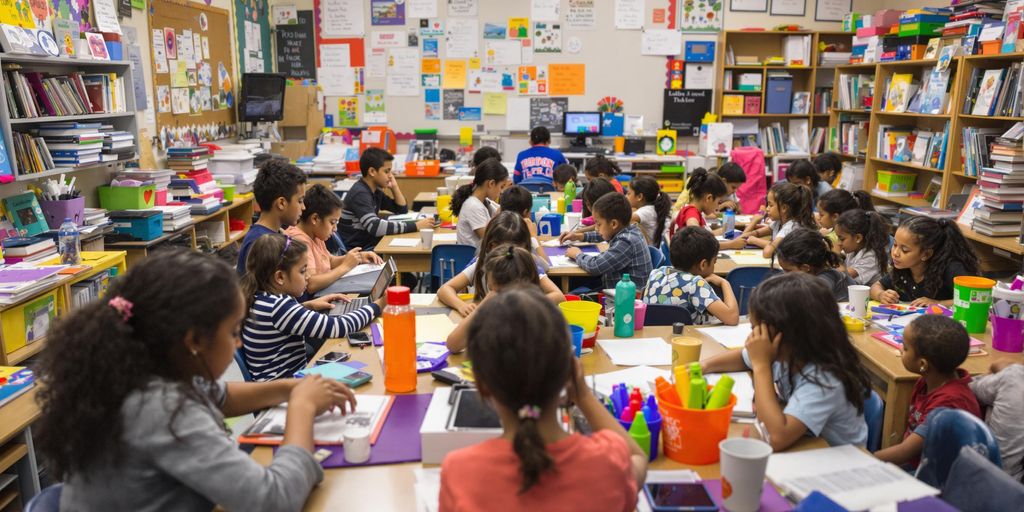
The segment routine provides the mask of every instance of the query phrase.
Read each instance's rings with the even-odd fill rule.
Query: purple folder
[[[379,347],[383,346],[382,334],[379,327],[377,323],[371,323],[370,328],[374,347]]]
[[[759,510],[761,512],[776,512],[789,511],[795,509],[793,505],[778,493],[778,492],[770,483],[765,482],[763,488]],[[712,480],[701,481],[720,510],[726,510],[722,496],[721,480],[716,479]]]
[[[376,443],[372,448],[370,460],[361,464],[350,464],[344,460],[344,447],[337,445],[317,447],[329,449],[333,453],[321,463],[324,468],[377,465],[420,461],[422,459],[421,448],[420,428],[433,394],[414,394],[412,395],[396,395],[394,402],[382,428]]]
[[[555,256],[564,256],[569,246],[560,246],[558,247],[544,247],[544,250],[548,257]],[[599,248],[595,245],[586,245],[577,247],[584,253],[595,254],[600,252]]]

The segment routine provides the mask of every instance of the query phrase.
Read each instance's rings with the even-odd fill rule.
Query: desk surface
[[[29,426],[40,416],[41,412],[35,400],[38,389],[38,384],[0,408],[0,415],[3,419],[0,423],[0,445]]]
[[[312,493],[305,506],[305,510],[322,510],[335,509],[344,504],[358,503],[366,505],[373,504],[373,510],[415,510],[416,495],[412,490],[415,482],[414,469],[424,466],[420,463],[407,463],[402,464],[326,469],[324,480]],[[343,340],[335,339],[325,343],[317,357],[330,350],[340,349],[353,353],[352,359],[368,364],[364,370],[374,375],[372,382],[357,389],[360,394],[385,394],[382,367],[376,349],[352,350]],[[600,374],[624,368],[615,366],[604,352],[597,345],[593,353],[582,356],[585,374]],[[705,478],[718,478],[720,473],[719,465],[689,466],[677,463],[662,455],[650,465],[651,469],[692,469]],[[442,386],[428,374],[419,374],[416,393],[432,393],[435,388]],[[660,337],[664,339],[671,335],[671,327],[649,327],[637,332],[637,337]],[[792,450],[800,450],[825,447],[826,443],[818,438],[806,438],[799,441]],[[273,451],[265,446],[254,449],[253,458],[263,464],[269,464]],[[706,358],[726,350],[716,342],[708,342],[703,345],[701,359]],[[730,436],[735,437],[743,435],[749,425],[733,423],[730,429]],[[460,364],[466,359],[463,354],[451,355],[449,360],[452,367]],[[612,337],[611,329],[603,329],[599,335],[600,339]],[[460,318],[458,313],[452,313],[451,318],[457,322]]]

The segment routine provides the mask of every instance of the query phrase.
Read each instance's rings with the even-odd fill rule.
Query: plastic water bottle
[[[736,216],[734,211],[730,208],[725,210],[724,215],[724,236],[728,239],[732,239],[736,221]]]
[[[382,314],[384,333],[383,332],[385,388],[390,393],[405,393],[415,391],[417,386],[416,349],[416,317],[414,309],[410,305],[410,288],[402,286],[395,286],[387,288],[387,305]]]
[[[81,263],[81,244],[80,233],[76,225],[70,218],[66,218],[59,228],[58,234],[59,246],[59,252],[61,256],[61,263],[68,265],[77,265]]]
[[[563,193],[564,203],[567,211],[571,211],[571,206],[573,201],[576,197],[577,192],[575,183],[572,181],[568,181],[565,185]]]
[[[614,311],[614,335],[617,337],[632,337],[634,333],[634,319],[635,307],[636,287],[627,274],[623,274],[622,278],[615,288]]]

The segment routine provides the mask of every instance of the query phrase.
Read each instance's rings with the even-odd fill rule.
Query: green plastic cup
[[[964,325],[969,334],[984,333],[987,327],[988,315],[992,300],[992,290],[996,284],[994,280],[975,276],[960,276],[954,278],[954,313],[953,318]]]

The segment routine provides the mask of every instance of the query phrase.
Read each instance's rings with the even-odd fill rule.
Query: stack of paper
[[[701,332],[727,348],[741,348],[745,346],[746,338],[752,333],[752,326],[748,323],[744,323],[736,326],[724,326],[705,328],[698,328]]]
[[[616,366],[637,366],[641,365],[668,366],[672,364],[672,348],[663,338],[628,338],[626,339],[606,339],[598,340],[598,343]]]
[[[394,397],[379,395],[358,395],[356,411],[343,414],[338,408],[328,411],[315,418],[313,429],[314,443],[336,445],[342,444],[346,430],[350,428],[371,428],[371,444],[375,441],[392,404]],[[287,402],[267,410],[259,416],[250,428],[243,433],[239,442],[252,444],[275,445],[280,444],[283,439],[287,414]]]

